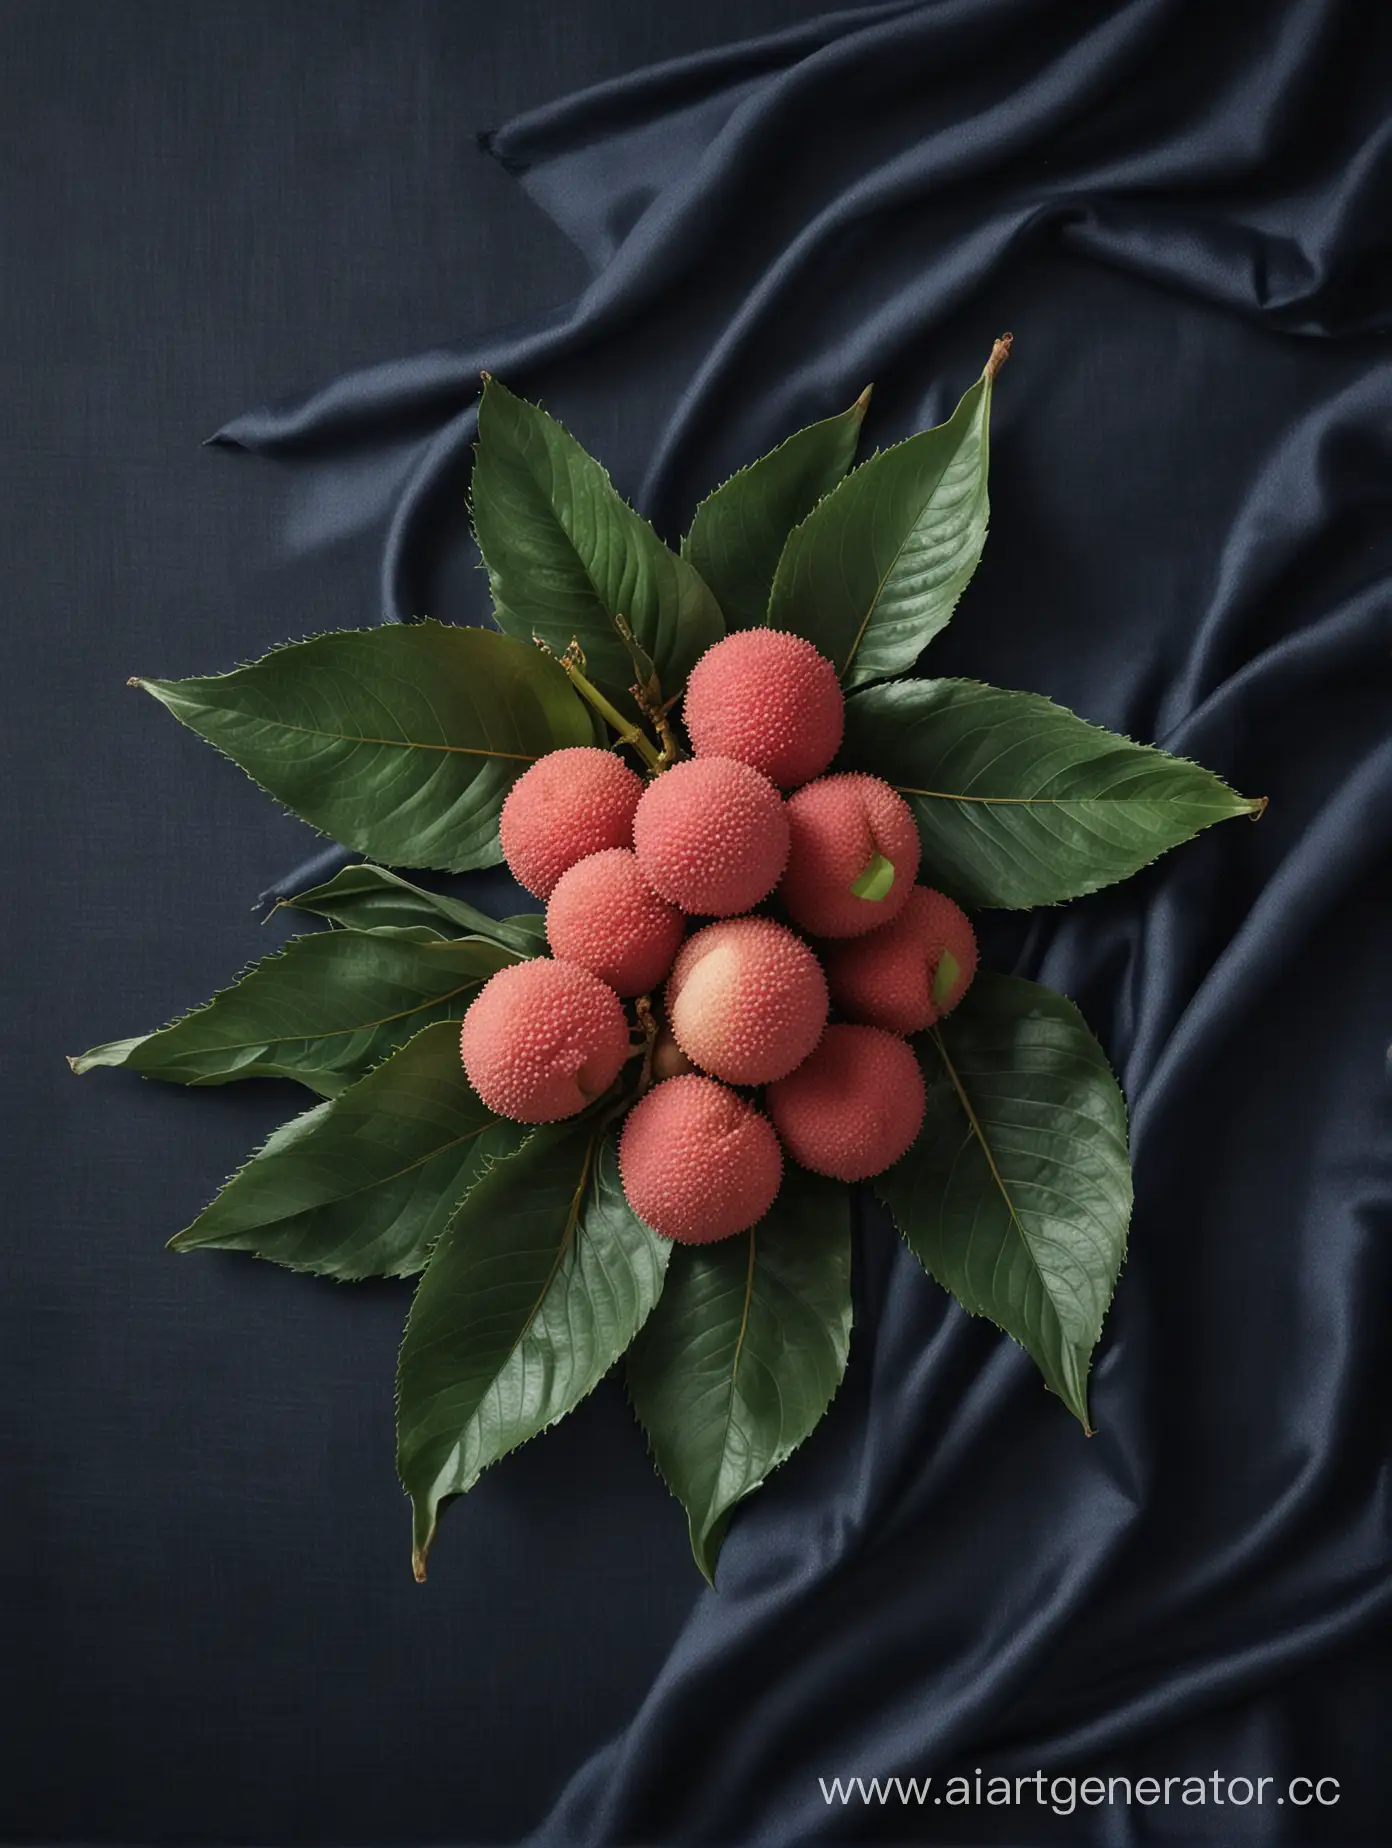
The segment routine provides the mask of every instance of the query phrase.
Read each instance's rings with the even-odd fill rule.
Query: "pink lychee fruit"
[[[793,922],[816,937],[842,938],[858,936],[891,921],[906,905],[919,865],[920,841],[913,815],[904,799],[884,781],[864,773],[843,773],[811,781],[787,800],[791,847],[779,894]],[[858,895],[856,885],[875,896]]]
[[[677,1043],[699,1067],[731,1084],[764,1084],[791,1072],[811,1052],[824,1030],[828,1009],[828,986],[814,951],[785,926],[765,918],[744,917],[710,924],[689,938],[678,954],[666,987],[666,1014]]]
[[[952,1011],[965,994],[976,973],[978,953],[973,927],[963,911],[947,895],[917,884],[897,917],[867,935],[828,946],[822,958],[836,1006],[851,1019],[905,1035],[922,1031]]]
[[[787,862],[789,834],[785,803],[768,779],[750,766],[727,757],[709,756],[678,763],[647,785],[634,818],[634,845],[642,871],[658,894],[690,914],[725,917],[749,910],[773,890]]]
[[[592,972],[576,963],[539,958],[505,967],[488,979],[463,1017],[460,1045],[465,1072],[482,1101],[497,1114],[528,1124],[555,1121],[577,1114],[614,1082],[631,1051],[628,1023],[618,995]]]
[[[631,846],[633,818],[644,787],[641,778],[612,752],[595,747],[571,747],[544,754],[517,780],[504,801],[500,817],[500,838],[505,862],[517,881],[539,898],[547,899],[564,873],[584,857],[610,848]]]
[[[632,850],[613,847],[586,857],[564,873],[552,892],[546,911],[547,938],[554,956],[587,967],[623,997],[647,993],[666,977],[685,933],[686,921],[679,909],[659,897],[644,878]]]
[[[771,1123],[754,1105],[711,1078],[689,1073],[655,1085],[627,1114],[619,1141],[619,1168],[625,1196],[636,1215],[659,1234],[680,1243],[705,1244],[743,1231],[764,1217],[782,1184],[782,1155]]]
[[[785,632],[755,628],[732,633],[707,651],[692,670],[684,696],[683,718],[697,756],[725,755],[755,767],[782,789],[795,788],[824,772],[840,747],[844,725],[844,700],[834,666],[807,640]]]
[[[813,1172],[849,1182],[863,1180],[882,1172],[905,1154],[918,1134],[925,1113],[925,1087],[917,1058],[904,1040],[875,1027],[835,1023],[827,1028],[817,1048],[801,1066],[767,1090],[766,1103],[788,1155]]]

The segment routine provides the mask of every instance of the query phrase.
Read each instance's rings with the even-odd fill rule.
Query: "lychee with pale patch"
[[[785,803],[776,788],[762,773],[730,757],[708,756],[679,762],[652,781],[643,793],[634,818],[633,843],[641,869],[657,893],[689,914],[726,917],[747,911],[770,894],[784,871],[789,849],[789,826]]]
[[[631,849],[611,848],[585,857],[561,876],[546,906],[546,932],[553,955],[589,969],[622,996],[644,995],[659,984],[668,973],[685,933],[686,921],[681,911],[652,891]]]
[[[844,730],[844,700],[835,668],[808,640],[785,632],[754,627],[728,635],[700,657],[689,678],[683,701],[683,717],[696,756],[727,756],[753,766],[781,788],[792,789],[823,773],[838,752]]]
[[[817,956],[794,932],[768,918],[743,917],[710,924],[687,939],[677,956],[666,987],[666,1013],[675,1040],[698,1067],[731,1084],[764,1084],[790,1072],[807,1057],[823,1033],[828,1011],[828,986]]]
[[[890,922],[906,905],[919,865],[920,841],[913,814],[903,797],[883,780],[864,773],[843,773],[817,779],[797,791],[786,803],[790,840],[787,865],[778,891],[792,921],[811,935],[832,938],[856,937]]]
[[[918,884],[897,917],[867,935],[828,946],[822,957],[833,1000],[848,1018],[904,1035],[921,1032],[952,1011],[967,991],[976,973],[978,954],[973,927],[961,908],[946,895]]]
[[[704,1244],[744,1231],[762,1218],[776,1198],[782,1179],[782,1154],[771,1122],[753,1104],[709,1077],[688,1073],[655,1085],[627,1114],[618,1144],[619,1171],[625,1195],[635,1214],[659,1234],[680,1243]]]
[[[619,996],[595,974],[575,963],[538,958],[504,967],[486,982],[464,1015],[459,1042],[465,1074],[486,1106],[499,1115],[525,1123],[554,1122],[577,1114],[612,1085],[632,1050],[629,1027]]]
[[[499,825],[502,850],[508,868],[521,885],[540,899],[548,899],[563,874],[588,855],[632,844],[632,822],[643,791],[643,780],[611,751],[593,747],[569,747],[542,755],[513,785],[502,806]]]
[[[793,1072],[767,1089],[766,1104],[787,1153],[802,1166],[819,1174],[851,1183],[882,1173],[908,1152],[923,1122],[926,1090],[918,1062],[906,1041],[881,1029],[864,1025],[834,1024],[828,1027],[813,1054]]]

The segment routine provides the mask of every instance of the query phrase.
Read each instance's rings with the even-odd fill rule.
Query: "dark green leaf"
[[[517,1125],[503,1122],[486,1109],[469,1085],[461,1066],[458,1029],[451,1021],[427,1027],[352,1087],[287,1124],[240,1170],[192,1225],[170,1242],[179,1249],[215,1248],[246,1251],[294,1269],[345,1279],[408,1275],[421,1270],[432,1246],[486,1161],[512,1153],[526,1133]]]
[[[849,1190],[790,1166],[773,1209],[752,1231],[705,1246],[680,1246],[674,1251],[661,1301],[629,1355],[626,1375],[634,1408],[648,1435],[659,1471],[687,1512],[692,1552],[711,1583],[730,1513],[811,1433],[829,1405],[844,1372],[851,1326]]]
[[[498,813],[511,785],[539,756],[555,748],[594,743],[592,720],[559,666],[530,645],[484,630],[424,622],[326,635],[278,649],[249,666],[215,677],[177,681],[139,680],[175,717],[215,745],[304,821],[350,847],[397,865],[463,870],[499,862]]]
[[[324,1096],[336,1096],[390,1052],[434,1020],[459,1020],[482,981],[518,956],[500,945],[475,938],[451,941],[409,932],[336,930],[302,935],[249,969],[238,982],[189,1015],[154,1033],[101,1046],[69,1062],[79,1074],[99,1066],[124,1067],[154,1078],[194,1085],[215,1085],[249,1077],[281,1076],[298,1080]]]
[[[980,558],[988,521],[987,485],[991,388],[996,356],[947,422],[879,453],[853,471],[791,534],[776,571],[769,608],[770,625],[804,635],[836,664],[846,685],[855,686],[906,670],[949,619]]]
[[[587,677],[625,714],[636,710],[629,694],[636,668],[613,620],[625,616],[638,643],[654,664],[667,697],[679,692],[695,660],[725,632],[716,601],[691,564],[666,549],[650,526],[619,497],[602,467],[551,417],[490,379],[486,383],[479,411],[479,443],[471,494],[476,535],[489,573],[500,628],[529,642],[536,635],[561,656],[574,638],[585,652]]]
[[[344,927],[361,930],[383,927],[414,927],[428,929],[438,936],[483,936],[527,957],[546,952],[545,921],[543,914],[520,914],[500,921],[462,901],[424,890],[385,868],[362,862],[345,868],[324,884],[282,901],[286,906],[317,915]]]
[[[398,1382],[398,1467],[414,1508],[415,1569],[422,1578],[443,1502],[470,1489],[487,1466],[561,1418],[586,1396],[627,1348],[660,1294],[670,1247],[632,1214],[620,1189],[612,1139],[603,1138],[593,1120],[540,1127],[516,1154],[486,1171],[441,1239],[418,1288],[403,1341]]]
[[[1210,825],[1236,816],[1261,814],[1266,801],[1243,798],[1201,766],[1096,727],[1039,695],[1008,691],[967,680],[908,680],[861,691],[848,700],[842,764],[880,775],[903,793],[915,811],[923,846],[923,879],[967,905],[1024,908],[1063,901],[1117,882]]]
[[[870,393],[868,387],[847,411],[798,431],[765,456],[735,474],[699,505],[682,550],[712,590],[730,631],[766,623],[770,593],[778,563],[789,534],[842,479],[853,460]]]
[[[986,1316],[1026,1348],[1053,1389],[1087,1428],[1086,1376],[1122,1263],[1132,1197],[1124,1100],[1103,1053],[1074,1004],[1031,981],[981,974],[957,1010],[922,1042],[929,1100],[923,1130],[907,1156],[874,1184],[908,1243],[928,1271],[971,1313]]]

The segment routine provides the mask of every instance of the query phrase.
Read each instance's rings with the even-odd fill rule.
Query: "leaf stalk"
[[[625,718],[588,679],[578,665],[569,659],[562,658],[561,665],[578,693],[606,722],[617,734],[621,742],[633,748],[652,772],[656,772],[665,767],[657,749],[641,728]]]

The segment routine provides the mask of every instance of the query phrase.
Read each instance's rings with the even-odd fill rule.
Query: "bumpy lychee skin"
[[[811,1171],[848,1182],[864,1180],[882,1172],[905,1154],[919,1132],[925,1111],[925,1088],[918,1062],[905,1041],[878,1028],[837,1023],[828,1027],[819,1045],[803,1065],[767,1090],[766,1103],[788,1155]]]
[[[618,1146],[620,1174],[626,1198],[636,1215],[658,1233],[679,1243],[704,1244],[741,1232],[756,1223],[771,1207],[782,1180],[782,1155],[771,1123],[755,1106],[710,1078],[690,1073],[658,1084],[627,1114]]]
[[[912,888],[903,910],[890,922],[864,936],[829,946],[822,957],[834,1002],[851,1019],[902,1034],[917,1033],[936,1023],[959,1003],[976,975],[978,952],[973,927],[963,911],[948,896],[920,884]]]
[[[685,933],[686,921],[679,909],[660,898],[646,881],[631,850],[616,847],[586,857],[562,875],[547,904],[546,929],[553,955],[590,969],[623,997],[648,993],[666,977]]]
[[[571,747],[543,755],[517,780],[504,801],[500,817],[500,838],[505,861],[517,881],[539,898],[547,899],[564,873],[583,858],[606,849],[631,846],[633,818],[644,787],[641,778],[610,751],[592,747]]]
[[[657,893],[689,914],[726,917],[749,910],[772,892],[785,868],[790,841],[785,803],[768,779],[750,766],[727,757],[709,756],[680,762],[648,784],[634,818],[634,845],[641,869]]]
[[[748,1085],[767,1083],[790,1072],[806,1058],[822,1035],[828,1012],[828,986],[820,964],[812,950],[789,929],[767,918],[745,917],[711,924],[690,937],[677,955],[666,989],[667,1018],[678,1044],[700,1068],[729,1083]]]
[[[793,789],[822,773],[840,749],[844,726],[844,701],[835,668],[808,640],[787,633],[759,628],[731,633],[699,659],[688,680],[682,708],[686,727],[697,756],[724,755],[752,765],[782,789]]]
[[[614,1082],[630,1052],[629,1027],[618,995],[589,970],[574,963],[540,958],[502,968],[484,985],[463,1018],[460,1055],[468,1078],[484,1103],[497,1114],[525,1123],[553,1122],[578,1113]]]
[[[901,796],[882,780],[863,773],[845,773],[817,779],[796,792],[787,802],[790,842],[788,862],[779,893],[793,921],[814,936],[841,938],[858,936],[891,921],[906,905],[919,866],[920,842],[912,812]],[[879,900],[857,896],[851,887],[875,865],[876,854],[889,861],[895,871],[890,889]]]

